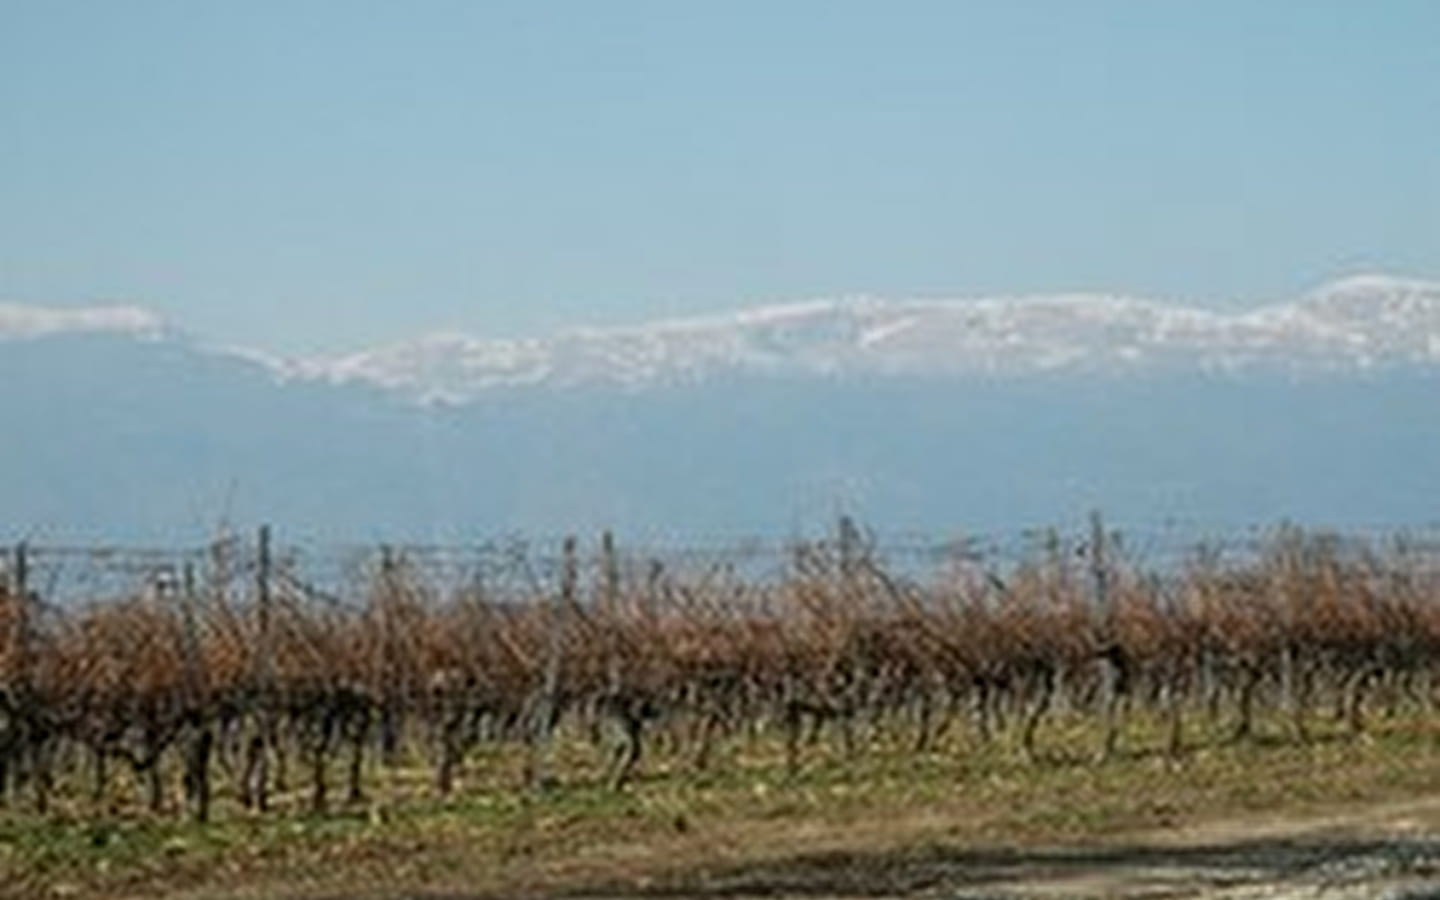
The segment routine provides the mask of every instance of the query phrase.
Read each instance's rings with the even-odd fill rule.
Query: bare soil
[[[1356,806],[1306,818],[1250,816],[1212,821],[1200,825],[1132,833],[1082,845],[969,847],[932,842],[919,847],[845,847],[845,836],[796,835],[796,844],[839,844],[753,862],[714,865],[681,863],[657,869],[648,854],[611,860],[620,871],[594,881],[571,882],[561,870],[548,872],[532,885],[500,893],[418,892],[374,895],[432,900],[470,900],[519,894],[600,900],[635,897],[669,900],[772,898],[964,898],[1256,898],[1440,898],[1440,796],[1420,800]],[[916,823],[899,823],[903,832]]]

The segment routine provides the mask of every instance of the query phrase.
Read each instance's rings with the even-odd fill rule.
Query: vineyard
[[[660,759],[668,772],[702,772],[745,763],[732,748],[765,742],[792,777],[821,752],[856,761],[880,744],[916,755],[941,752],[958,732],[975,745],[1006,743],[1030,766],[1143,752],[1180,760],[1203,734],[1304,743],[1323,735],[1363,735],[1375,717],[1432,710],[1440,665],[1440,548],[1427,533],[1345,536],[1280,527],[1236,541],[1145,550],[1096,520],[1079,534],[1041,533],[1006,549],[975,542],[884,544],[845,519],[823,539],[696,550],[626,548],[607,535],[540,546],[511,541],[475,547],[289,548],[272,541],[269,530],[181,550],[17,546],[9,549],[0,596],[0,793],[15,815],[101,817],[117,813],[202,820],[222,815],[332,814],[397,784],[387,771],[423,772],[413,790],[439,799],[464,793],[481,780],[519,791],[563,791],[577,781],[622,793]],[[1089,722],[1088,744],[1076,744],[1058,722]]]

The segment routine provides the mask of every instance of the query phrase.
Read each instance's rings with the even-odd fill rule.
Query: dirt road
[[[913,851],[828,851],[717,870],[682,871],[651,880],[588,886],[566,891],[566,896],[594,898],[639,897],[696,900],[700,898],[864,898],[887,897],[986,898],[1280,898],[1440,897],[1440,797],[1418,801],[1365,807],[1310,819],[1239,818],[1194,827],[1128,835],[1096,845],[1013,848],[967,848],[936,845]]]

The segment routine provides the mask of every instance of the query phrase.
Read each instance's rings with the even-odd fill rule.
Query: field
[[[783,556],[667,557],[621,550],[607,535],[588,553],[568,539],[550,556],[504,547],[501,566],[439,567],[433,548],[362,552],[344,578],[322,578],[301,552],[233,539],[173,555],[14,548],[6,582],[0,841],[1,890],[20,896],[221,895],[249,882],[251,895],[488,894],[877,895],[962,887],[990,872],[1024,867],[1009,847],[1031,847],[1039,870],[1057,867],[1041,848],[1077,844],[1137,848],[1190,829],[1253,830],[1257,816],[1323,821],[1425,800],[1440,780],[1434,677],[1440,658],[1440,565],[1429,543],[1396,535],[1364,540],[1279,527],[1240,548],[1200,547],[1165,561],[1143,560],[1097,521],[1083,536],[1043,535],[1003,564],[959,545],[916,562],[885,551],[847,520],[829,537],[785,546]],[[86,576],[64,582],[57,559]]]

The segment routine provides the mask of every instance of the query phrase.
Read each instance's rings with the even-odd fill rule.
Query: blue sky
[[[207,337],[292,351],[335,350],[444,327],[505,335],[837,293],[956,295],[987,291],[1102,289],[1245,303],[1288,296],[1329,278],[1366,269],[1440,277],[1440,3],[1430,2],[782,2],[243,2],[0,2],[0,299],[40,303],[143,302]]]

